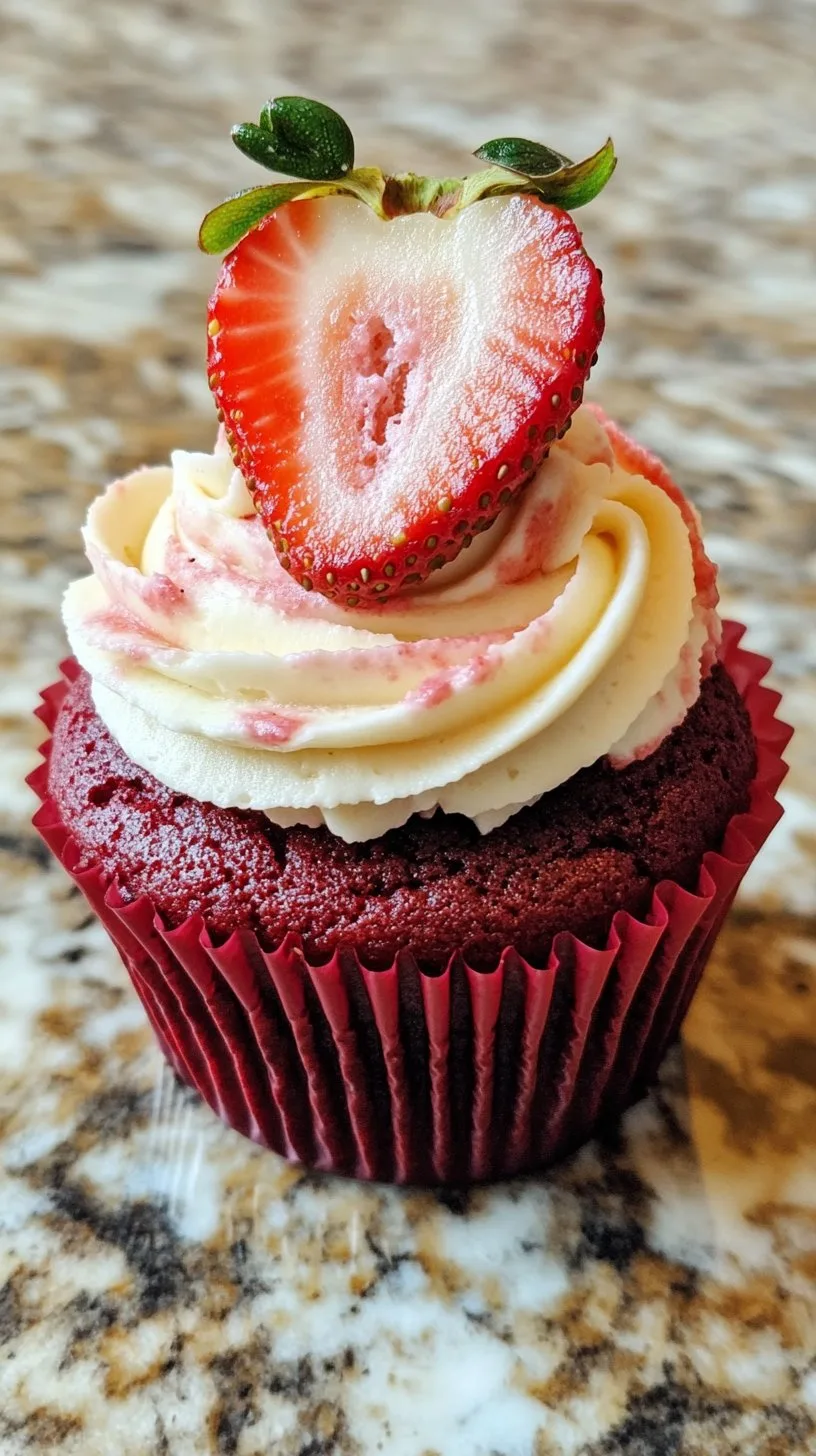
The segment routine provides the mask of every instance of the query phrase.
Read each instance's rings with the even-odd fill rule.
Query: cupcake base
[[[478,970],[458,951],[439,974],[422,971],[407,950],[384,969],[367,968],[355,951],[339,950],[324,964],[311,964],[293,934],[270,951],[250,929],[219,938],[199,914],[169,928],[147,895],[127,904],[112,875],[99,865],[83,869],[80,852],[48,790],[47,760],[29,779],[43,802],[34,823],[104,924],[126,965],[165,1055],[176,1070],[232,1128],[295,1161],[363,1178],[424,1184],[476,1182],[540,1168],[568,1152],[645,1091],[679,1028],[740,879],[782,812],[774,796],[786,770],[780,758],[791,732],[773,716],[780,697],[759,684],[769,664],[738,646],[743,628],[726,623],[721,657],[750,714],[759,760],[748,811],[731,819],[719,851],[705,854],[694,891],[668,880],[658,885],[642,919],[619,910],[602,948],[591,947],[565,931],[553,937],[547,956],[535,965],[508,947],[494,970]],[[64,681],[45,691],[39,715],[51,731],[77,665],[67,662]]]

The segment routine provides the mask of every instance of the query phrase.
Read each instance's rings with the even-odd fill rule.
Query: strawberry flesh
[[[235,456],[284,567],[300,581],[351,608],[380,602],[452,560],[517,496],[578,406],[604,327],[601,281],[570,215],[531,196],[484,200],[449,221],[421,213],[384,222],[358,203],[338,198],[291,202],[267,218],[226,256],[210,303],[208,376]]]

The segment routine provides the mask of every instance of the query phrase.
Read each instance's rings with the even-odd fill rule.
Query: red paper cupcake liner
[[[617,912],[603,948],[589,947],[567,931],[556,936],[536,966],[508,947],[493,972],[478,971],[457,951],[442,974],[425,974],[407,948],[388,969],[369,970],[354,951],[339,951],[325,964],[311,964],[294,934],[270,950],[247,928],[219,943],[199,914],[170,929],[146,895],[129,904],[110,874],[98,865],[82,869],[80,852],[48,791],[49,740],[43,747],[44,762],[28,780],[43,801],[34,824],[86,897],[119,951],[165,1055],[175,1069],[231,1127],[294,1161],[363,1178],[421,1184],[478,1182],[543,1167],[567,1152],[646,1091],[680,1025],[742,876],[782,813],[775,795],[787,769],[780,758],[792,731],[774,717],[780,695],[760,685],[770,662],[741,649],[742,626],[726,623],[721,656],[749,711],[758,747],[758,767],[748,811],[730,820],[720,851],[705,854],[694,892],[668,880],[658,885],[644,919]],[[45,690],[38,714],[50,732],[77,665],[69,659],[61,682]]]

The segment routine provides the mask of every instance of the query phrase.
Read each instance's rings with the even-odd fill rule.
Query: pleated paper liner
[[[218,943],[200,915],[169,929],[146,896],[129,904],[102,867],[79,868],[80,853],[47,790],[47,759],[29,779],[43,802],[34,824],[81,889],[117,947],[168,1061],[226,1123],[250,1138],[302,1164],[364,1178],[423,1184],[488,1180],[542,1167],[568,1152],[645,1091],[683,1019],[718,931],[744,873],[782,813],[774,795],[787,770],[780,757],[792,731],[774,717],[779,695],[759,685],[770,663],[739,647],[744,628],[728,623],[720,655],[748,707],[758,745],[758,767],[749,810],[731,820],[720,851],[706,853],[694,892],[668,881],[659,884],[644,919],[617,912],[604,948],[592,948],[566,932],[557,935],[535,966],[508,947],[494,971],[476,971],[458,951],[442,974],[425,974],[407,948],[388,969],[369,970],[355,952],[338,952],[325,964],[310,964],[294,934],[269,949],[247,928]],[[77,664],[69,660],[62,681],[45,691],[39,715],[50,732]]]

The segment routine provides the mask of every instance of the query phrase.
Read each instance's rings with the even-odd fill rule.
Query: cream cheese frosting
[[[305,590],[283,570],[222,441],[212,455],[176,451],[170,467],[141,470],[110,486],[91,506],[84,535],[92,573],[67,589],[63,614],[73,652],[92,677],[94,700],[101,717],[131,759],[174,790],[219,805],[262,810],[280,825],[324,823],[345,840],[365,840],[437,807],[469,816],[484,833],[606,753],[620,766],[653,750],[693,705],[719,636],[714,593],[700,591],[694,568],[701,551],[691,516],[660,485],[618,464],[603,423],[584,407],[575,414],[572,432],[554,446],[523,496],[489,531],[420,589],[374,609],[349,611]]]

